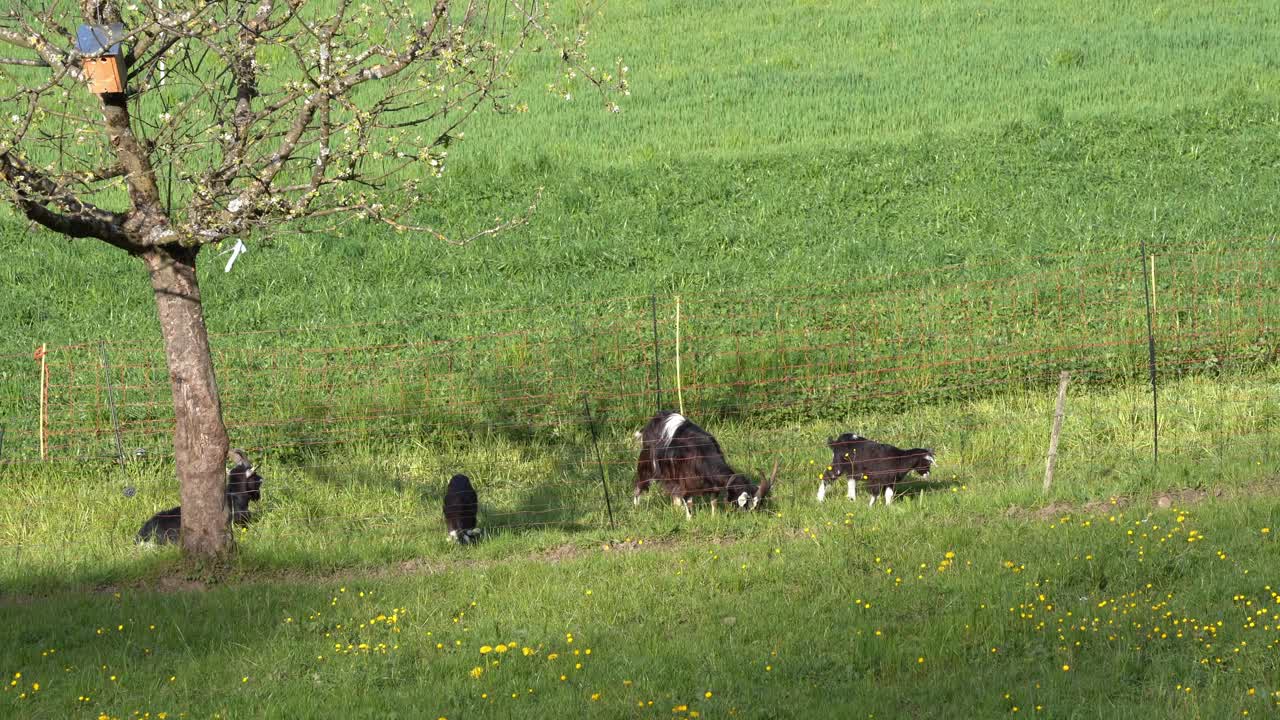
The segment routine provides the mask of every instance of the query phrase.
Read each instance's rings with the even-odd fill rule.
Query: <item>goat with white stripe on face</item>
[[[755,509],[768,496],[777,469],[775,464],[774,476],[757,486],[745,475],[737,472],[728,464],[718,443],[712,435],[679,413],[663,409],[656,413],[636,435],[641,442],[633,493],[633,502],[638,505],[641,496],[655,481],[671,495],[675,503],[684,507],[687,517],[691,517],[693,503],[696,497],[709,497],[714,508],[717,499],[740,509]]]

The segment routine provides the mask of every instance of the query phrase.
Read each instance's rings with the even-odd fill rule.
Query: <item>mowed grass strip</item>
[[[836,500],[801,519],[784,511],[736,540],[709,534],[676,543],[660,536],[619,533],[588,544],[564,544],[537,556],[473,559],[461,548],[442,566],[409,565],[370,575],[349,574],[205,585],[199,576],[173,578],[158,588],[106,587],[95,593],[3,600],[6,621],[0,625],[0,706],[16,717],[188,717],[293,716],[494,718],[543,714],[587,717],[994,717],[1011,713],[1050,717],[1220,717],[1270,714],[1276,706],[1277,554],[1272,547],[1280,505],[1270,494],[1239,500],[1178,501],[1166,509],[1147,502],[1066,506],[1038,515],[936,513],[905,503],[872,511]]]
[[[734,466],[758,478],[779,460],[779,480],[771,500],[774,511],[818,523],[817,479],[831,458],[825,439],[848,430],[903,447],[932,448],[939,463],[928,481],[909,478],[899,502],[923,507],[944,524],[1057,502],[1085,503],[1115,496],[1147,497],[1157,492],[1187,490],[1245,495],[1274,476],[1280,407],[1274,369],[1266,373],[1185,378],[1162,388],[1160,463],[1153,462],[1150,401],[1143,386],[1094,387],[1087,376],[1077,376],[1069,392],[1053,492],[1045,497],[1041,491],[1055,391],[1019,391],[973,401],[931,404],[846,415],[840,419],[761,425],[754,419],[706,422]],[[748,537],[773,527],[767,516],[699,512],[689,524],[659,491],[650,492],[636,508],[630,502],[637,447],[630,427],[608,426],[600,437],[601,469],[586,427],[572,427],[552,441],[496,433],[437,437],[421,443],[395,442],[317,448],[305,453],[256,453],[253,458],[265,480],[254,523],[239,532],[238,569],[244,572],[327,572],[343,568],[380,568],[404,562],[452,563],[460,557],[446,542],[440,503],[447,479],[457,471],[470,475],[481,497],[480,524],[489,533],[487,541],[464,556],[494,560],[537,553],[563,543],[596,543],[621,532],[679,539],[689,535]],[[130,461],[124,470],[110,463],[18,463],[3,468],[13,502],[0,506],[0,582],[13,592],[44,592],[137,580],[164,574],[177,562],[177,550],[146,551],[134,546],[133,535],[151,514],[180,502],[169,460]],[[607,478],[616,529],[612,529],[600,478]],[[702,418],[693,400],[685,411],[697,422]],[[828,494],[844,497],[843,481]]]

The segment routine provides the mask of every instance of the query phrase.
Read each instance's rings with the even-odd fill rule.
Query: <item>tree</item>
[[[175,403],[174,455],[182,505],[182,547],[191,556],[215,556],[231,546],[223,492],[228,445],[196,273],[199,251],[208,244],[356,217],[445,238],[438,230],[411,224],[412,209],[433,201],[428,184],[443,172],[450,144],[463,136],[459,128],[480,109],[524,110],[510,99],[513,63],[523,54],[549,48],[563,65],[553,91],[570,97],[567,84],[582,77],[594,84],[612,111],[611,91],[626,93],[625,67],[608,74],[586,66],[584,25],[564,33],[536,0],[367,0],[19,0],[20,8],[0,13],[0,43],[11,47],[10,57],[0,57],[0,101],[11,124],[0,132],[0,175],[7,198],[27,219],[65,237],[97,239],[140,259],[150,274]],[[102,62],[104,49],[82,52],[72,38],[79,23],[96,26],[106,48],[119,39],[124,91],[92,94],[86,83],[86,63]],[[518,216],[481,234],[518,224],[528,216]],[[114,22],[124,29],[118,38],[106,33]]]

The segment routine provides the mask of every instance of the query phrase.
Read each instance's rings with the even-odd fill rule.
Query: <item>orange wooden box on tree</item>
[[[96,94],[119,93],[124,91],[124,60],[121,43],[126,34],[122,23],[114,23],[109,25],[80,25],[77,31],[77,49],[85,56],[82,62],[82,67],[90,91]]]

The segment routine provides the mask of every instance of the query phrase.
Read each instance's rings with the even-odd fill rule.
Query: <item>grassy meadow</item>
[[[0,210],[0,533],[0,717],[749,717],[1259,717],[1277,712],[1277,474],[1279,277],[1280,77],[1275,3],[798,2],[776,7],[736,3],[611,0],[592,22],[593,59],[628,64],[633,94],[611,115],[585,87],[569,101],[541,93],[553,69],[540,54],[519,67],[528,114],[476,117],[415,219],[463,237],[543,196],[529,225],[461,247],[361,224],[339,233],[253,238],[230,274],[210,249],[200,275],[232,443],[249,449],[266,479],[260,512],[226,567],[189,567],[172,550],[138,551],[130,538],[148,514],[177,503],[168,445],[172,414],[150,289],[139,263],[105,246],[53,237]],[[781,478],[767,514],[699,514],[690,522],[657,495],[630,505],[635,430],[654,406],[654,344],[663,396],[717,435],[731,462],[758,474],[779,460]],[[846,430],[936,450],[939,469],[890,508],[813,497],[827,436]],[[487,540],[471,549],[447,545],[437,507],[446,477],[463,469],[477,482]],[[1143,278],[1155,280],[1161,461],[1153,461]],[[1059,369],[1073,372],[1054,487],[1039,488]],[[38,368],[31,351],[49,343],[49,462],[38,462]],[[116,465],[110,402],[118,413],[128,462]],[[681,397],[675,395],[676,296],[680,296]]]

